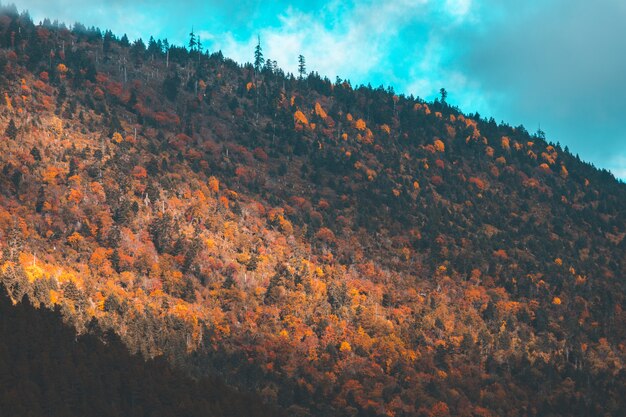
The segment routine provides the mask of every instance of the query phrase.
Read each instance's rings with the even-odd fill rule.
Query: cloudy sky
[[[306,56],[307,67],[333,79],[337,76],[351,80],[353,84],[392,85],[397,92],[433,99],[442,86],[449,91],[448,101],[459,106],[465,113],[476,112],[514,126],[522,124],[532,133],[540,126],[550,141],[557,142],[599,167],[609,169],[618,177],[626,179],[626,45],[626,2],[622,0],[413,0],[321,1],[193,0],[189,1],[139,0],[78,1],[74,0],[17,0],[18,9],[28,9],[36,23],[47,17],[71,24],[76,21],[113,30],[118,36],[126,32],[130,38],[167,38],[172,43],[185,44],[192,26],[210,51],[219,50],[239,62],[251,61],[257,35],[261,36],[265,56],[275,60],[285,71],[296,72],[298,54]]]

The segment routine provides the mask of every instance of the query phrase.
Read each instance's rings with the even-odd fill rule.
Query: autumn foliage
[[[0,277],[15,302],[27,295],[36,305],[57,310],[81,333],[90,333],[94,323],[117,334],[129,349],[148,358],[161,356],[194,375],[217,371],[233,383],[299,415],[374,416],[619,415],[624,406],[625,323],[624,252],[626,191],[624,185],[553,144],[522,129],[465,114],[448,105],[311,75],[306,81],[290,78],[275,68],[255,71],[216,54],[201,55],[180,49],[141,51],[111,39],[104,59],[102,33],[48,27],[48,37],[37,34],[42,27],[8,15],[0,20],[3,97],[0,114],[2,136],[0,142]],[[19,48],[9,45],[14,25],[21,27]]]

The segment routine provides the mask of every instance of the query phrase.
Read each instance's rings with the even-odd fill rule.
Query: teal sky
[[[442,86],[449,91],[448,101],[467,113],[476,112],[514,126],[524,124],[528,131],[545,130],[548,140],[560,143],[598,167],[609,169],[618,177],[626,180],[626,42],[626,2],[618,0],[527,0],[523,2],[490,0],[311,1],[301,2],[244,0],[240,1],[207,0],[199,1],[126,1],[26,0],[16,2],[18,9],[27,9],[36,23],[46,17],[70,24],[76,21],[113,30],[117,35],[128,34],[129,38],[166,38],[172,43],[185,44],[192,26],[209,51],[222,50],[224,55],[242,63],[251,60],[257,35],[261,36],[265,57],[275,60],[285,71],[296,72],[298,54],[306,56],[307,69],[333,79],[337,76],[351,80],[352,84],[392,85],[397,92],[433,99]]]

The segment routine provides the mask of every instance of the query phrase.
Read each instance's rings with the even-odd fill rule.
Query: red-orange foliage
[[[438,175],[435,175],[431,177],[431,183],[436,186],[442,185],[444,182],[442,177]]]
[[[94,90],[94,98],[98,99],[96,100],[101,100],[104,98],[104,94],[103,90],[99,87],[96,87]]]
[[[82,201],[83,197],[83,195],[80,191],[76,189],[72,189],[68,197],[68,201],[70,201],[76,204],[78,204]]]
[[[253,150],[253,154],[255,158],[259,160],[264,162],[268,160],[268,156],[267,154],[262,148],[258,147]]]
[[[159,111],[152,114],[147,115],[154,120],[158,125],[166,127],[174,127],[180,125],[180,120],[178,116],[174,114],[167,112],[163,111]]]
[[[43,176],[43,181],[49,184],[56,184],[57,177],[58,177],[61,172],[61,171],[58,167],[54,166],[50,166],[44,171]]]
[[[327,114],[318,102],[316,102],[315,105],[315,113],[318,117],[322,119],[326,119],[328,117]]]
[[[300,125],[307,126],[308,124],[308,120],[304,114],[301,110],[297,110],[294,114],[294,122],[296,126]]]
[[[478,190],[482,191],[486,189],[486,185],[484,181],[481,179],[477,177],[470,177],[468,181],[475,186]]]
[[[436,403],[431,407],[430,414],[431,417],[449,417],[450,413],[448,405],[445,403],[440,401]]]
[[[316,238],[325,243],[326,243],[330,244],[335,242],[335,236],[333,232],[329,229],[325,227],[321,227],[318,231],[315,236],[316,236]]]
[[[499,250],[494,251],[493,255],[497,258],[504,259],[508,259],[508,255],[506,251],[502,249],[497,249]]]
[[[357,130],[364,131],[366,128],[366,124],[364,120],[360,119],[358,119],[355,123],[355,127]]]
[[[219,191],[219,181],[216,177],[212,176],[211,176],[208,181],[209,190],[214,193],[217,194]]]
[[[132,171],[132,174],[135,179],[143,179],[147,177],[147,172],[145,168],[141,166],[135,166]]]
[[[552,172],[548,164],[545,163],[541,163],[539,167],[540,171],[542,171],[544,173],[548,174]]]

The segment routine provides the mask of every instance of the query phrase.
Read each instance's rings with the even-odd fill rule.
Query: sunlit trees
[[[308,126],[308,120],[307,118],[301,110],[297,110],[294,114],[293,119],[294,117],[294,122],[296,125],[296,127],[301,126],[299,127]]]

